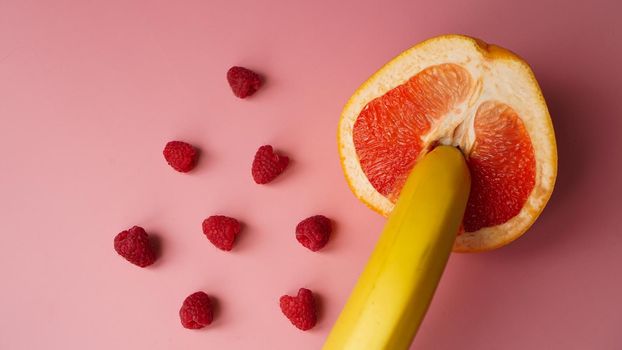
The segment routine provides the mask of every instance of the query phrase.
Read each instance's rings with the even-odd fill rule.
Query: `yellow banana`
[[[463,216],[470,189],[470,175],[463,156],[458,149],[447,146],[439,146],[419,161],[409,176],[392,213],[366,266],[324,346],[324,350],[408,349],[425,314],[444,269]]]

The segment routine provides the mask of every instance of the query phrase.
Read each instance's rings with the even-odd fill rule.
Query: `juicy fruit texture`
[[[468,162],[469,167],[472,177],[472,188],[463,223],[465,231],[473,232],[485,227],[495,226],[505,222],[518,214],[524,205],[535,184],[535,161],[533,147],[521,119],[511,107],[497,102],[485,102],[479,107],[474,120],[476,138]]]
[[[149,236],[142,227],[135,226],[127,230],[123,231],[116,235],[114,239],[114,248],[116,252],[130,262],[140,267],[145,267],[155,263],[156,257],[154,250],[149,241]]]
[[[300,288],[296,297],[285,295],[281,296],[280,300],[280,307],[283,314],[289,319],[291,323],[299,329],[305,331],[314,327],[317,321],[317,309],[313,293],[308,289],[304,288]]]
[[[393,201],[397,199],[406,177],[424,149],[422,137],[429,132],[435,119],[442,118],[467,98],[472,80],[468,71],[454,64],[442,64],[425,69],[405,83],[391,90],[384,95],[373,100],[362,110],[354,126],[353,138],[363,171],[375,189]],[[468,233],[482,228],[501,224],[519,213],[534,185],[535,164],[532,145],[519,116],[507,105],[492,101],[485,101],[480,106],[475,116],[474,129],[476,137],[469,158],[469,166],[475,182],[468,205],[464,227]]]
[[[185,299],[179,312],[180,319],[183,327],[189,329],[200,329],[211,324],[213,320],[213,306],[210,298],[206,293],[199,291],[190,295]]]
[[[235,96],[243,99],[254,94],[262,85],[261,77],[256,73],[244,67],[234,66],[229,69],[227,73],[227,80]]]
[[[330,219],[322,215],[316,215],[305,219],[296,226],[296,239],[305,247],[315,252],[319,250],[325,246],[329,240],[332,229]]]
[[[209,217],[203,221],[202,226],[203,232],[211,243],[218,248],[224,251],[230,251],[233,247],[236,236],[241,232],[241,226],[238,220],[230,217],[219,215]]]
[[[353,133],[354,144],[363,170],[374,188],[379,192],[395,201],[405,180],[424,147],[421,136],[429,132],[433,121],[442,117],[459,103],[466,99],[470,84],[471,77],[466,70],[454,64],[444,64],[428,68],[413,77],[405,83],[391,90],[384,95],[369,102],[361,112],[354,126]]]
[[[386,65],[359,88],[344,108],[339,127],[339,146],[342,165],[351,188],[362,201],[386,216],[390,214],[401,192],[404,182],[414,165],[439,143],[459,147],[466,158],[473,180],[472,188],[461,231],[454,248],[458,251],[478,251],[496,248],[512,241],[524,233],[542,211],[552,192],[557,170],[557,159],[554,133],[546,105],[536,81],[528,65],[513,53],[480,40],[458,35],[448,35],[430,39],[404,52]]]
[[[185,142],[179,141],[172,141],[167,143],[163,151],[163,155],[170,166],[177,171],[183,173],[188,172],[194,168],[197,162],[198,152],[193,146]]]
[[[252,165],[252,174],[254,181],[258,184],[266,184],[272,181],[277,177],[285,170],[289,163],[289,158],[278,154],[274,151],[272,146],[268,145],[263,145],[256,152]]]

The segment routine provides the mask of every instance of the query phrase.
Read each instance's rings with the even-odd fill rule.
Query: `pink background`
[[[276,1],[262,4],[257,1],[60,1],[0,0],[0,199],[0,235],[0,349],[319,349],[375,243],[385,220],[359,203],[347,188],[338,161],[335,136],[339,111],[353,90],[387,60],[420,40],[443,33],[466,33],[511,48],[531,62],[549,104],[558,136],[560,164],[557,188],[548,207],[529,233],[512,245],[491,253],[452,256],[435,300],[415,342],[414,349],[622,349],[622,262],[620,133],[622,129],[622,38],[620,1],[447,1]],[[160,238],[163,254],[155,266],[142,270],[124,261],[112,250],[113,235],[137,223]],[[306,285],[320,296],[322,311],[318,326],[307,334],[296,330],[279,312],[278,297]],[[258,145],[270,143],[294,159],[291,168],[274,184],[259,187],[251,181],[250,164]],[[215,212],[237,217],[247,225],[234,251],[226,254],[213,248],[201,233],[201,220]],[[323,252],[313,254],[297,244],[292,233],[298,220],[320,212],[336,220],[336,234]],[[203,289],[219,301],[215,323],[203,331],[182,329],[177,314],[184,296]],[[268,76],[266,87],[250,100],[234,99],[225,81],[225,71],[232,65],[246,65]],[[170,139],[187,140],[204,150],[199,167],[187,176],[168,168],[160,152]]]

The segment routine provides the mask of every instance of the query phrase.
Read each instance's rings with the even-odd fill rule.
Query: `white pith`
[[[408,50],[387,64],[369,79],[351,98],[343,112],[339,127],[339,135],[350,135],[340,139],[340,151],[345,172],[356,195],[364,201],[386,216],[392,211],[394,204],[374,189],[361,168],[351,135],[355,121],[362,109],[367,103],[403,83],[427,67],[448,63],[458,64],[470,73],[472,81],[469,97],[452,111],[435,123],[423,139],[424,145],[437,140],[444,144],[460,146],[467,158],[475,139],[473,124],[475,113],[482,102],[491,100],[505,103],[515,110],[522,120],[534,148],[536,163],[535,186],[520,213],[503,224],[460,235],[456,242],[455,250],[480,250],[501,245],[500,243],[513,240],[528,228],[546,203],[554,186],[556,171],[556,146],[549,114],[537,83],[530,68],[515,56],[489,58],[484,50],[471,38],[456,35],[431,39]]]

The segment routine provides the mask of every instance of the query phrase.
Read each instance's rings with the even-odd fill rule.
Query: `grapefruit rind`
[[[427,67],[448,63],[457,64],[467,69],[473,78],[472,97],[456,110],[457,116],[450,115],[444,120],[453,120],[458,117],[463,118],[465,123],[473,123],[473,116],[481,101],[496,100],[510,105],[522,119],[533,146],[536,164],[535,185],[524,206],[518,214],[503,224],[482,228],[473,232],[466,232],[458,236],[453,251],[462,252],[486,251],[506,245],[519,237],[530,227],[541,212],[552,194],[557,172],[557,154],[554,130],[546,104],[534,75],[527,63],[515,54],[499,46],[486,44],[481,40],[461,35],[444,35],[424,41],[403,52],[385,65],[360,86],[348,101],[343,109],[338,128],[338,140],[340,159],[349,187],[360,200],[372,209],[385,216],[391,214],[394,204],[375,189],[367,178],[360,165],[352,137],[354,124],[362,109],[373,99],[404,83]],[[467,134],[454,146],[461,146],[468,158],[469,148],[474,136]],[[437,136],[430,133],[422,138],[427,142]]]

